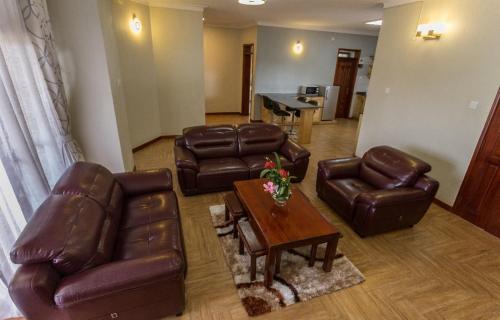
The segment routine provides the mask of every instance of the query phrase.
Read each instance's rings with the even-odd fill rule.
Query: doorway
[[[361,50],[353,49],[338,49],[337,61],[333,84],[340,87],[336,113],[335,118],[348,118],[353,97],[357,74],[358,65],[360,58]]]
[[[454,205],[453,211],[462,217],[490,233],[500,238],[500,90],[499,90],[493,106],[481,136]]]
[[[253,64],[254,44],[243,44],[243,54],[242,77],[242,88],[241,111],[241,115],[248,115],[252,104],[252,91]]]

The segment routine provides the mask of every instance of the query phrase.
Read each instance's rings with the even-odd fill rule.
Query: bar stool
[[[291,116],[291,114],[290,113],[286,111],[281,109],[278,103],[274,101],[271,101],[273,106],[272,113],[273,111],[273,114],[279,117],[281,117],[281,121],[280,126],[285,126],[285,118]]]
[[[250,272],[250,280],[255,282],[256,276],[256,260],[258,257],[267,255],[267,251],[264,245],[263,246],[256,236],[250,224],[247,220],[240,220],[237,225],[238,231],[240,236],[239,239],[239,254],[244,255],[245,248],[251,259]],[[278,252],[276,259],[275,273],[278,274],[280,273],[281,252]]]

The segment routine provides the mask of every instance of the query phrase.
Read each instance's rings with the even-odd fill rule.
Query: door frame
[[[354,53],[354,57],[352,58],[356,59],[356,64],[353,78],[350,85],[351,91],[349,98],[349,104],[347,112],[347,114],[344,118],[349,118],[350,110],[354,93],[354,89],[356,82],[358,70],[358,67],[361,56],[361,49],[353,49],[339,48],[337,52],[336,59],[337,57],[336,63],[335,72],[334,72],[332,84],[335,85],[335,77],[338,70],[339,63],[338,65],[339,58],[343,58],[344,57],[339,57],[340,52],[345,52]]]
[[[243,44],[242,59],[242,77],[241,113],[243,115],[249,115],[253,99],[252,95],[253,89],[253,83],[254,53],[254,43],[250,43],[248,44]],[[246,73],[245,64],[245,60],[249,55],[250,59],[250,64],[248,74]]]
[[[480,137],[477,144],[472,158],[470,162],[466,173],[454,203],[452,212],[477,225],[482,228],[486,227],[486,219],[483,217],[479,217],[476,221],[467,210],[467,197],[466,193],[469,185],[473,180],[473,174],[476,166],[480,161],[479,157],[480,157],[487,143],[486,139],[491,130],[500,130],[500,128],[491,127],[496,116],[500,116],[500,89],[499,89]],[[478,207],[480,208],[483,206],[483,202]]]

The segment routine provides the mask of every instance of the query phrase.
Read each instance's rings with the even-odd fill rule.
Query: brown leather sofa
[[[232,189],[234,181],[258,178],[263,169],[267,157],[274,159],[273,152],[278,152],[283,167],[297,177],[293,182],[301,182],[305,176],[308,166],[310,153],[305,149],[289,139],[287,135],[277,126],[270,124],[243,124],[235,126],[227,125],[190,127],[183,130],[183,135],[177,138],[174,146],[175,160],[179,182],[182,192],[186,195],[192,195],[201,193],[214,192]]]
[[[183,312],[185,303],[184,288],[184,278],[186,271],[186,261],[177,198],[172,189],[172,179],[169,169],[140,172],[113,174],[100,165],[80,162],[70,167],[56,184],[48,198],[43,202],[25,228],[11,250],[11,259],[14,263],[21,264],[9,286],[10,295],[19,309],[27,319],[33,320],[156,319]]]
[[[386,146],[379,146],[371,149],[361,158],[356,157],[319,161],[316,188],[318,196],[325,201],[344,219],[349,223],[356,232],[362,236],[367,236],[412,226],[420,221],[430,206],[439,187],[439,183],[424,174],[431,170],[431,166],[423,161],[396,149]]]

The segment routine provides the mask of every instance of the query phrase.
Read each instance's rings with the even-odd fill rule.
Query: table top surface
[[[320,107],[312,104],[300,101],[296,99],[298,95],[297,94],[289,93],[260,93],[260,95],[269,97],[272,100],[281,104],[289,107],[293,109],[301,110],[310,109],[319,109]]]
[[[292,194],[285,207],[278,207],[274,202],[270,194],[264,191],[263,184],[267,181],[263,179],[253,179],[255,180],[238,181],[234,183],[235,191],[242,204],[247,210],[249,214],[259,229],[268,247],[272,247],[282,245],[306,241],[324,237],[338,235],[339,231],[328,221],[319,212],[312,204],[308,198],[297,188],[292,185]]]

